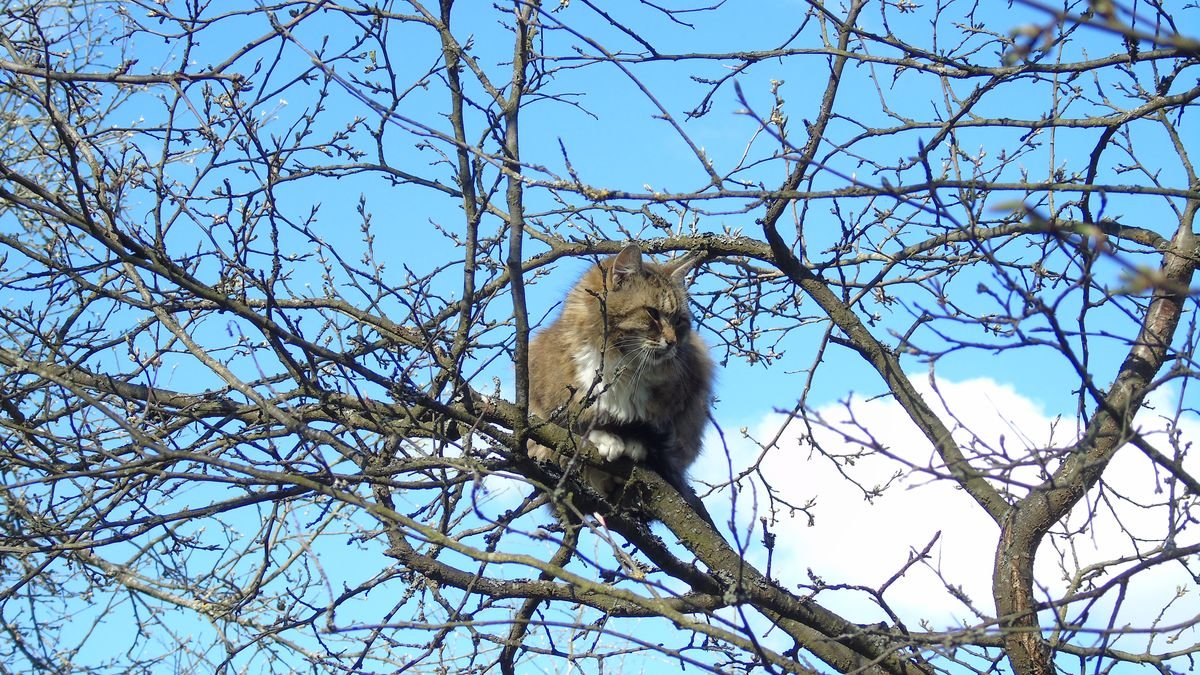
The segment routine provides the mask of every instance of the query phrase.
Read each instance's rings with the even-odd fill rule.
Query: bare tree
[[[841,3],[383,2],[172,3],[146,0],[14,1],[0,11],[0,323],[1,626],[4,671],[500,672],[683,669],[718,672],[1108,672],[1126,664],[1182,673],[1200,651],[1194,607],[1199,564],[1197,460],[1185,428],[1196,413],[1196,137],[1197,7],[1185,2],[978,3],[845,0]],[[720,525],[715,531],[652,471],[618,462],[640,509],[613,508],[572,470],[535,462],[524,451],[529,437],[589,464],[594,454],[562,428],[527,416],[527,343],[582,266],[636,238],[651,254],[706,253],[693,293],[700,330],[727,368],[707,454],[726,470],[695,485]],[[957,488],[933,509],[982,514],[995,528],[990,598],[969,597],[947,577],[944,591],[962,601],[962,621],[951,626],[889,601],[895,584],[937,564],[932,542],[912,538],[889,578],[872,586],[771,565],[775,551],[809,519],[836,520],[820,500],[839,493],[875,499],[901,488],[860,474],[866,461],[880,461],[899,479]],[[964,423],[937,385],[947,372],[986,376],[1020,361],[1036,365],[1049,400],[1069,403],[1049,442],[1028,428],[998,441]],[[920,447],[896,448],[853,404],[835,421],[825,405],[855,393],[894,402],[921,433]],[[798,502],[775,467],[833,466],[843,478]],[[778,412],[773,432],[733,431],[721,414],[735,398]],[[1087,559],[1075,547],[1098,537],[1101,520],[1119,525],[1109,558]],[[1155,479],[1129,486],[1112,463],[1118,451],[1135,454]],[[1168,567],[1194,583],[1165,593],[1140,581]],[[751,372],[771,385],[733,392],[734,372]],[[867,599],[862,616],[836,603],[839,591]]]

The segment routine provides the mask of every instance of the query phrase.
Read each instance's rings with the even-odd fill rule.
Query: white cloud
[[[826,405],[809,416],[816,445],[837,461],[814,449],[803,422],[778,414],[765,415],[748,433],[753,442],[727,430],[735,473],[759,461],[761,475],[778,499],[800,506],[812,501],[812,527],[803,513],[789,519],[785,509],[772,529],[777,536],[773,574],[789,587],[809,583],[808,569],[829,584],[855,584],[877,589],[940,532],[926,565],[917,564],[888,588],[884,599],[911,627],[926,619],[939,628],[977,620],[937,577],[959,588],[980,612],[993,616],[991,573],[999,528],[957,484],[930,471],[938,466],[932,446],[890,397],[867,400],[856,395],[845,405]],[[1168,515],[1165,475],[1134,447],[1124,447],[1106,472],[1105,491],[1093,490],[1064,526],[1057,527],[1041,546],[1035,568],[1038,582],[1057,598],[1069,578],[1095,563],[1150,550],[1166,536]],[[1007,458],[1046,456],[1045,448],[1068,446],[1077,437],[1073,416],[1057,422],[1033,400],[988,378],[953,382],[919,383],[925,399],[949,425],[958,445],[999,465]],[[1191,617],[1196,604],[1195,583],[1182,565],[1173,562],[1143,574],[1126,595],[1118,623],[1147,627],[1182,585],[1190,594],[1166,615],[1164,623]],[[737,515],[743,541],[760,542],[759,520],[772,506],[760,483],[755,490],[746,484],[738,498]],[[820,600],[855,621],[887,620],[862,591],[822,592]],[[1160,389],[1151,399],[1155,409],[1137,419],[1158,450],[1170,455],[1163,416],[1173,410],[1177,394]],[[708,455],[693,475],[712,481],[729,474],[725,459],[710,443]],[[1181,439],[1196,438],[1200,425],[1193,416],[1178,421]],[[1038,467],[1024,465],[1011,473],[1018,481],[1036,483]],[[1103,604],[1093,608],[1090,621],[1108,622],[1108,611]],[[757,566],[766,563],[761,544],[748,554]],[[1198,542],[1194,529],[1175,541],[1180,547]],[[883,488],[870,499],[863,493]],[[1190,460],[1194,476],[1199,462]]]

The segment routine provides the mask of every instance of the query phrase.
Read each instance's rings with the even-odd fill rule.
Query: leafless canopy
[[[0,11],[0,657],[4,672],[607,672],[1101,672],[1136,664],[1165,673],[1190,670],[1197,652],[1199,544],[1196,412],[1197,114],[1200,10],[1185,0],[1010,2],[960,0],[343,2],[214,2],[11,0]],[[612,509],[577,474],[527,457],[528,437],[589,463],[591,452],[559,427],[526,415],[527,343],[581,267],[633,239],[656,255],[706,254],[692,290],[698,327],[725,368],[699,493],[721,527],[714,531],[652,472],[617,464],[641,509]],[[880,500],[904,490],[941,490],[914,524],[965,512],[989,522],[987,565],[971,570],[991,597],[969,596],[947,575],[940,591],[959,603],[954,622],[890,600],[912,576],[941,574],[940,543],[915,536],[901,549],[878,549],[893,573],[872,583],[806,572],[803,551],[787,566],[774,557],[811,522],[836,523],[847,539],[874,535],[822,505],[834,499]],[[1018,427],[999,441],[971,425],[940,385],[949,378],[1017,379],[1060,415],[1052,431]],[[898,407],[918,440],[899,448],[861,412],[864,399]],[[796,478],[823,467],[840,478],[796,494]],[[1127,455],[1149,478],[1131,483],[1113,460]],[[733,409],[774,420],[739,432]],[[895,479],[874,484],[860,470],[881,461]],[[1166,588],[1141,581],[1166,572],[1191,582]]]

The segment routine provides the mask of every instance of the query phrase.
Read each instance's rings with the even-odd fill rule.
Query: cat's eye
[[[661,322],[661,315],[659,310],[653,307],[645,307],[647,314],[652,321],[657,322]]]

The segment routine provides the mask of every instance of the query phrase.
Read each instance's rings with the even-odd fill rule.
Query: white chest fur
[[[620,363],[610,355],[606,358],[595,348],[583,347],[574,356],[580,396],[594,399],[593,405],[597,411],[622,422],[651,419],[651,387],[661,376],[659,369],[648,365],[639,368],[637,363]]]

